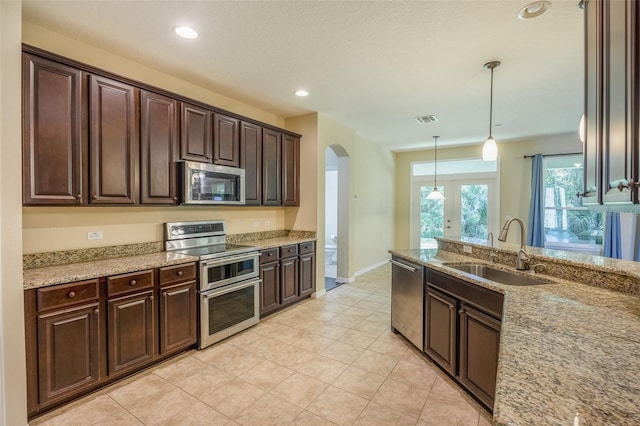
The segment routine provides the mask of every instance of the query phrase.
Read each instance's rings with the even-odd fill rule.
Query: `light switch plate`
[[[95,231],[91,232],[88,232],[87,237],[88,240],[99,240],[103,239],[103,232],[101,231]]]
[[[463,251],[466,253],[470,253],[468,254],[472,253],[472,248],[471,246],[463,245]]]

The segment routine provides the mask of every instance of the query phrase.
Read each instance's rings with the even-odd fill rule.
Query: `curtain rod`
[[[577,152],[575,153],[569,153],[549,154],[544,154],[541,156],[546,157],[565,156],[579,155],[583,155],[583,153],[581,152]],[[535,156],[533,155],[524,155],[524,158],[532,158]]]

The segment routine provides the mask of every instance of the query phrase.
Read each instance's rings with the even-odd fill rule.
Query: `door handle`
[[[395,265],[411,272],[415,272],[418,270],[415,268],[400,262],[391,259],[388,261],[394,265]]]

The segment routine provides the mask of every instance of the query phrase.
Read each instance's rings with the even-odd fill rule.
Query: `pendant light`
[[[437,184],[437,140],[440,136],[433,136],[435,141],[434,158],[434,185],[433,189],[430,194],[425,199],[432,200],[442,200],[446,199],[438,189]]]
[[[497,145],[495,141],[492,136],[492,110],[493,88],[493,72],[496,67],[500,66],[501,62],[499,61],[492,61],[485,64],[484,67],[491,70],[490,102],[490,109],[489,132],[489,136],[485,142],[483,146],[482,154],[484,161],[495,161],[497,158]]]

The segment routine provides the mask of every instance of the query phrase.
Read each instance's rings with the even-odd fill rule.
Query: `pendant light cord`
[[[491,67],[490,71],[491,71],[490,95],[490,111],[489,132],[489,138],[492,138],[492,109],[493,89],[493,77],[494,67]]]
[[[440,136],[434,136],[435,143],[434,158],[434,188],[437,189],[437,141],[439,137]]]

